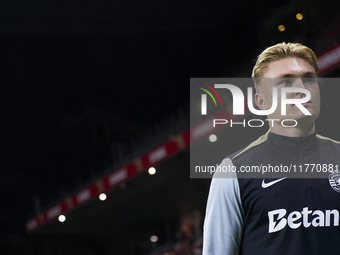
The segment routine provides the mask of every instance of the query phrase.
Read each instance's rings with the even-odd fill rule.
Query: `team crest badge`
[[[340,175],[339,171],[335,171],[329,175],[329,182],[331,187],[336,191],[340,193]]]

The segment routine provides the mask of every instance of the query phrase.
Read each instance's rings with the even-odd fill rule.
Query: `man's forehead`
[[[263,78],[271,78],[292,77],[316,76],[316,73],[314,69],[309,62],[301,58],[295,57],[289,57],[278,60],[276,60],[270,63],[269,64]]]

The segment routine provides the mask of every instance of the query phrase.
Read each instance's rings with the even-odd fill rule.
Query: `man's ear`
[[[256,91],[255,98],[255,102],[257,106],[260,110],[267,110],[267,107],[265,101],[264,102],[263,98],[262,94],[261,94],[257,92]]]

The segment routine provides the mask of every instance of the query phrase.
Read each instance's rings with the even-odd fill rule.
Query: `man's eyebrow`
[[[317,76],[315,72],[307,72],[303,74],[302,77],[314,77],[316,78]],[[293,78],[297,77],[296,75],[292,74],[287,73],[289,74],[284,74],[279,76],[278,78]]]

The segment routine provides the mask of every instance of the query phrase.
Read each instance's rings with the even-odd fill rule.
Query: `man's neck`
[[[270,127],[270,132],[274,133],[275,134],[291,137],[304,137],[313,134],[315,131],[315,122],[312,123],[312,124],[306,127],[297,127],[299,126],[293,127],[284,127],[280,125],[275,125],[272,127]]]

